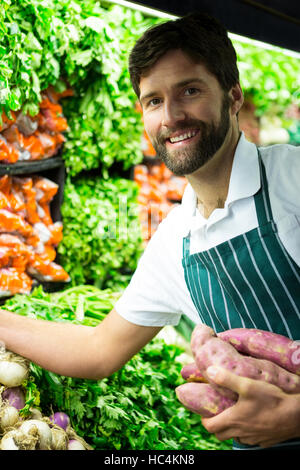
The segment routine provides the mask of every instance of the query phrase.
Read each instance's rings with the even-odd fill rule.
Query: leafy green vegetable
[[[161,339],[154,339],[117,372],[108,378],[96,381],[73,378],[61,376],[45,370],[33,363],[30,367],[36,389],[32,392],[35,397],[37,388],[39,393],[40,404],[43,414],[47,416],[56,411],[64,411],[70,416],[72,428],[96,449],[124,449],[145,450],[149,449],[170,450],[230,450],[231,441],[220,442],[206,431],[202,425],[199,417],[185,409],[176,398],[175,387],[183,382],[180,372],[182,366],[178,359],[183,349],[175,345],[168,345]],[[90,312],[99,314],[99,318],[104,316],[120,293],[109,291],[102,291],[90,286],[80,286],[55,294],[45,294],[40,286],[29,296],[17,295],[5,303],[4,308],[19,314],[37,318],[57,321],[81,323],[76,316],[82,295],[85,307],[83,324],[95,324],[100,321],[89,317]]]
[[[35,380],[40,390],[42,408],[48,413],[62,409],[70,415],[73,428],[97,449],[126,449],[143,450],[149,449],[176,450],[191,449],[199,450],[230,449],[230,442],[220,443],[213,435],[209,435],[201,424],[200,417],[192,414],[178,403],[175,393],[175,387],[181,383],[180,373],[181,365],[175,359],[183,351],[175,346],[167,345],[161,340],[155,339],[121,369],[110,377],[99,381],[93,381],[57,376],[33,365]]]
[[[250,96],[257,109],[257,114],[260,116],[266,113],[283,116],[288,106],[293,103],[299,102],[300,72],[300,60],[295,57],[287,56],[283,50],[263,49],[263,48],[233,40],[232,41],[237,53],[241,85],[246,96]]]
[[[40,408],[40,394],[34,378],[31,374],[26,381],[22,384],[22,390],[24,391],[25,399],[25,406],[20,411],[20,416],[25,418],[29,416],[30,414],[30,410],[33,408]]]
[[[118,285],[125,287],[128,283],[132,274],[136,268],[138,260],[142,252],[142,240],[137,201],[138,187],[133,181],[117,178],[102,180],[95,177],[86,178],[80,177],[75,182],[68,178],[64,189],[64,201],[61,209],[64,223],[63,239],[58,248],[59,256],[59,261],[71,276],[71,285],[86,284],[94,284],[98,287],[105,288],[112,287],[116,289]]]
[[[121,291],[113,291],[110,289],[100,290],[96,287],[89,285],[80,285],[75,287],[67,288],[62,291],[50,294],[43,291],[42,286],[36,287],[30,295],[16,295],[5,302],[5,309],[26,316],[51,321],[72,321],[73,323],[84,324],[91,326],[98,324],[112,309],[114,304],[121,295]]]
[[[64,99],[63,106],[70,127],[66,133],[67,141],[63,151],[63,155],[68,173],[73,176],[84,170],[101,167],[104,176],[108,177],[108,170],[114,162],[121,162],[125,170],[142,160],[141,144],[142,124],[140,116],[135,109],[136,97],[131,86],[127,66],[128,55],[136,40],[148,27],[164,20],[143,15],[138,12],[115,5],[105,6],[94,0],[42,0],[3,0],[0,6],[0,119],[3,110],[9,115],[10,110],[22,110],[33,115],[38,113],[42,90],[53,84],[61,92],[69,85],[74,89],[74,96]],[[263,49],[234,40],[234,44],[237,50],[242,86],[246,94],[251,94],[260,114],[271,111],[277,114],[282,114],[290,102],[294,101],[299,89],[300,63],[296,58],[286,56],[283,52]]]
[[[135,108],[136,97],[130,82],[127,63],[129,52],[135,41],[148,26],[158,21],[154,19],[146,19],[139,13],[116,6],[106,9],[102,9],[90,24],[92,28],[92,35],[87,35],[79,47],[84,50],[85,55],[90,50],[89,62],[81,64],[82,55],[79,51],[66,62],[69,82],[76,92],[74,98],[65,100],[64,111],[69,123],[69,130],[63,156],[69,173],[75,175],[84,170],[101,167],[103,174],[108,175],[105,171],[115,162],[122,161],[125,170],[142,160],[141,143],[141,138],[143,127],[140,115]],[[102,23],[98,23],[99,16],[101,16]],[[74,56],[77,61],[74,65]],[[78,71],[80,76],[78,81]]]
[[[67,140],[63,154],[68,173],[75,175],[84,170],[101,167],[103,172],[107,175],[107,169],[116,161],[122,162],[125,170],[142,160],[141,144],[142,124],[140,115],[135,109],[136,98],[130,83],[127,67],[128,54],[137,37],[149,26],[158,20],[151,18],[146,18],[140,13],[117,6],[102,7],[99,3],[92,0],[81,2],[77,0],[17,0],[5,0],[0,6],[0,117],[3,110],[9,115],[10,110],[22,110],[33,115],[38,113],[42,90],[53,84],[59,92],[70,86],[74,91],[74,96],[65,100],[64,111],[70,127],[66,133]]]

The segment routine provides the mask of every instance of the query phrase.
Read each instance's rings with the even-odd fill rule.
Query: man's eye
[[[186,94],[184,95],[188,95],[188,96],[196,94],[198,91],[198,89],[191,87],[189,88],[187,88],[184,93]]]
[[[156,106],[161,103],[159,102],[162,101],[158,98],[155,98],[151,99],[148,103],[149,106]]]

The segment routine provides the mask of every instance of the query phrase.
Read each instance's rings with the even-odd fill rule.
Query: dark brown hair
[[[165,54],[170,50],[179,49],[183,51],[197,63],[203,63],[211,73],[215,75],[224,91],[229,91],[239,80],[239,74],[237,66],[237,58],[235,50],[224,26],[215,19],[203,13],[191,13],[186,16],[175,20],[171,20],[148,29],[138,40],[130,53],[129,62],[129,71],[132,85],[137,96],[140,97],[140,80],[142,76],[146,76],[151,67]]]

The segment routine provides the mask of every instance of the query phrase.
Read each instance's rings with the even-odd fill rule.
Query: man
[[[243,103],[235,52],[224,28],[206,15],[195,14],[156,27],[146,32],[132,50],[129,67],[132,83],[142,105],[145,128],[159,156],[176,175],[186,175],[189,182],[181,205],[172,210],[152,238],[126,291],[105,320],[95,328],[33,320],[4,311],[0,311],[0,337],[9,349],[58,374],[95,379],[108,376],[121,367],[167,324],[176,325],[183,312],[196,322],[211,325],[216,332],[235,327],[259,328],[280,333],[295,339],[300,339],[300,205],[298,195],[298,178],[300,167],[300,154],[296,147],[276,146],[258,151],[254,145],[246,141],[238,126],[238,113]],[[211,369],[212,380],[239,393],[238,403],[214,418],[203,419],[204,426],[221,440],[234,437],[243,444],[264,448],[300,437],[300,394],[287,395],[278,388],[269,384],[236,376],[223,369]]]

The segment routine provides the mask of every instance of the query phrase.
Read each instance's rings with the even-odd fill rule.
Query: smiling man
[[[201,14],[192,15],[159,25],[147,31],[137,42],[130,55],[129,68],[133,87],[141,103],[145,128],[159,156],[176,175],[185,175],[189,182],[181,204],[172,210],[152,237],[127,288],[108,316],[96,328],[35,320],[0,310],[0,339],[9,349],[54,372],[67,376],[97,379],[108,376],[121,367],[166,325],[177,325],[184,313],[194,322],[208,325],[216,332],[238,328],[256,328],[280,334],[294,340],[300,340],[300,200],[299,195],[300,149],[289,145],[277,145],[258,149],[239,131],[238,114],[243,102],[235,51],[224,28],[214,19]],[[203,420],[204,426],[221,440],[235,438],[234,448],[275,449],[300,449],[300,394],[287,394],[275,385],[238,376],[221,368],[213,371],[212,380],[236,392],[239,396],[237,403],[215,417]]]
[[[219,150],[223,145],[230,127],[229,109],[231,102],[230,96],[221,89],[217,80],[203,65],[197,64],[181,50],[170,50],[153,67],[150,74],[141,78],[140,85],[141,93],[140,100],[143,107],[143,113],[146,130],[159,156],[173,173],[181,176],[193,173],[207,163]],[[236,144],[238,134],[237,126],[231,140]],[[242,94],[238,83],[235,90],[242,102]]]
[[[197,63],[181,49],[174,49],[169,51],[154,64],[150,72],[140,78],[140,100],[142,105],[145,128],[159,157],[163,160],[168,168],[177,175],[184,175],[198,187],[198,205],[206,217],[215,207],[223,207],[227,194],[228,184],[234,153],[239,136],[236,114],[243,103],[243,95],[238,81],[229,91],[223,90],[216,77],[201,63]],[[209,200],[201,190],[199,183],[203,177],[206,181],[209,173],[215,180],[214,187],[209,186],[213,191]]]

